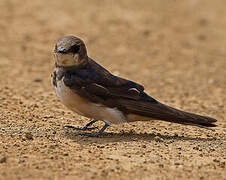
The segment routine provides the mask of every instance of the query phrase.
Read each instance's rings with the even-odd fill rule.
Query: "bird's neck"
[[[55,67],[60,69],[64,71],[68,71],[66,72],[71,71],[72,71],[72,72],[78,69],[82,69],[87,68],[89,64],[88,59],[84,59],[84,61],[83,59],[79,65],[78,64],[76,65],[66,66],[62,66],[55,63]]]

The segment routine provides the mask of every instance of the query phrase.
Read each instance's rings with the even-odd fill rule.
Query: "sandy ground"
[[[67,180],[74,179],[174,179],[226,179],[226,57],[226,13],[225,8],[226,4],[225,0],[208,1],[194,0],[184,1],[174,0],[112,1],[88,0],[79,1],[69,0],[39,0],[35,1],[1,0],[0,5],[0,135],[0,180],[29,179],[47,179],[54,180],[63,179]],[[58,101],[50,83],[50,74],[53,68],[52,52],[56,39],[65,34],[72,34],[82,38],[86,42],[89,55],[117,75],[134,80],[144,85],[147,92],[160,101],[184,110],[211,116],[218,119],[217,126],[213,131],[209,130],[157,121],[151,122],[138,122],[111,127],[106,131],[112,133],[110,137],[92,138],[78,136],[75,132],[63,129],[63,125],[81,125],[89,121],[85,118],[78,116],[67,109]]]

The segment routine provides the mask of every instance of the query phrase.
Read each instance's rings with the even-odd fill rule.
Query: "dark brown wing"
[[[85,66],[81,68],[67,70],[65,74],[64,81],[65,85],[69,87],[74,90],[83,92],[86,96],[88,92],[91,96],[97,96],[100,98],[104,99],[104,100],[112,98],[125,98],[137,100],[140,98],[144,98],[144,97],[151,101],[156,101],[152,98],[147,96],[143,91],[144,91],[144,87],[141,85],[132,81],[121,78],[113,75],[108,71],[104,68],[91,59],[89,59],[89,63]],[[91,101],[95,101],[94,99],[90,98]]]
[[[144,93],[144,87],[132,81],[127,80],[113,75],[99,65],[97,64],[92,64],[90,67],[82,68],[71,71],[66,72],[63,79],[66,86],[67,86],[83,97],[87,98],[91,101],[97,103],[101,103],[111,107],[117,106],[117,99],[123,98],[127,99],[138,100],[143,100],[152,102],[156,102],[156,100],[150,97]],[[96,62],[91,62],[94,63]]]

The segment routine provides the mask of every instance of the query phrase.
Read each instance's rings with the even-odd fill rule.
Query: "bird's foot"
[[[93,120],[83,126],[81,127],[77,127],[69,125],[64,126],[64,128],[69,128],[75,130],[91,130],[99,128],[96,126],[92,127],[88,127],[90,126],[96,122],[96,120]]]
[[[109,124],[105,124],[98,132],[93,134],[91,133],[81,133],[78,135],[90,137],[94,137],[107,136],[111,134],[107,133],[103,133],[106,128],[109,127]]]

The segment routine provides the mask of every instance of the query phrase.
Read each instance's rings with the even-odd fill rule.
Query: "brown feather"
[[[140,101],[135,101],[129,100],[121,99],[117,102],[119,103],[123,106],[125,106],[127,110],[128,114],[136,114],[148,117],[150,117],[150,119],[157,119],[165,121],[177,123],[181,124],[198,125],[209,127],[215,127],[216,125],[211,123],[213,123],[217,121],[216,119],[191,113],[179,110],[163,104],[161,103],[152,103]]]

